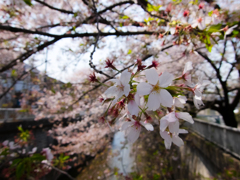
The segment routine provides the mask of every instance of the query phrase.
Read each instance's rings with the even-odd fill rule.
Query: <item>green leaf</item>
[[[159,11],[159,8],[163,7],[162,6],[162,5],[155,6],[150,4],[147,4],[147,11],[151,12],[154,11]]]
[[[23,130],[22,126],[18,126],[18,130],[22,132],[23,132]]]
[[[221,29],[222,25],[220,24],[216,24],[218,25],[213,25],[208,28],[207,27],[207,31],[212,33],[213,32],[217,32]]]
[[[119,18],[121,19],[128,19],[130,18],[126,15],[125,15],[121,17]]]
[[[20,162],[17,167],[16,170],[16,175],[17,179],[20,179],[24,172],[24,166],[25,168],[24,162]]]
[[[211,11],[207,13],[209,14],[207,15],[212,16],[213,12],[214,11]]]
[[[24,1],[27,5],[32,6],[31,0],[24,0]]]
[[[38,153],[34,154],[29,158],[34,161],[35,160],[36,161],[40,161],[41,163],[41,161],[46,159],[45,156],[42,155]]]
[[[68,160],[70,156],[66,156],[61,159],[64,161]]]
[[[12,77],[16,77],[17,75],[17,74],[16,70],[13,69],[11,73],[11,74]]]
[[[144,19],[144,22],[148,23],[147,22],[155,20],[154,18],[150,17],[148,19]]]
[[[211,45],[206,44],[206,47],[209,52],[211,52],[213,45],[209,44]]]
[[[235,30],[234,29],[232,33],[233,35],[231,36],[236,37],[239,33],[239,31]]]
[[[23,160],[21,159],[14,159],[11,165],[11,167],[15,166]]]

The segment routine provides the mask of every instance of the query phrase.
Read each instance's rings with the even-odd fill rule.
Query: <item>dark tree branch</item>
[[[222,65],[222,61],[223,62],[226,51],[227,37],[224,42],[223,53],[222,52],[222,57],[220,61],[219,68],[218,69],[220,70]]]
[[[62,9],[56,8],[40,0],[34,0],[37,2],[49,8],[63,13],[70,14],[74,14],[74,12],[72,11],[70,11]]]
[[[53,44],[62,38],[56,38],[43,44],[39,46],[35,49],[34,50],[30,50],[16,58],[6,65],[4,65],[4,66],[0,68],[0,73],[5,71],[9,69],[15,65],[17,64],[17,60],[21,60],[19,61],[22,62],[28,58],[33,54],[42,50],[46,47],[48,47],[48,46]]]
[[[233,110],[235,109],[240,101],[240,89],[238,88],[237,94],[235,96],[232,103],[230,105]]]
[[[216,75],[222,87],[224,94],[225,106],[228,106],[229,104],[229,99],[228,94],[227,83],[224,81],[223,81],[219,70],[210,58],[205,54],[198,50],[195,51],[199,53],[198,54],[206,60],[212,67],[215,70],[216,74]]]
[[[35,31],[19,28],[12,27],[10,26],[6,26],[0,25],[0,29],[2,30],[6,30],[12,32],[20,32],[28,34],[35,34],[40,35],[47,36],[55,38],[70,38],[81,37],[98,36],[98,33],[81,33],[67,34],[67,33],[60,35],[52,34],[39,31]],[[121,32],[120,31],[112,33],[108,32],[103,32],[102,31],[101,36],[109,36],[113,35],[120,36],[137,35],[143,35],[145,34],[150,35],[155,33],[157,32],[147,31],[135,31]]]

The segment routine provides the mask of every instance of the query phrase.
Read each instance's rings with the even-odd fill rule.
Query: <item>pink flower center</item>
[[[141,125],[139,121],[135,121],[134,125],[136,128],[137,129],[141,127]]]
[[[197,23],[201,23],[203,19],[201,18],[200,17],[197,21],[199,22]]]

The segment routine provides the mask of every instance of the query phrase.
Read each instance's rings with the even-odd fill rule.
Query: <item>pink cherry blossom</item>
[[[54,157],[52,153],[51,152],[50,148],[45,148],[42,150],[42,154],[43,152],[46,156],[48,162],[51,163],[51,162]]]

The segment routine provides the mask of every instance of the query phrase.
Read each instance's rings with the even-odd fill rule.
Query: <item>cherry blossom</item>
[[[226,36],[232,33],[234,29],[235,28],[239,25],[235,25],[230,28],[227,27],[229,26],[227,26],[221,30],[225,31],[224,38],[225,40],[226,38]]]
[[[182,134],[188,133],[189,132],[184,129],[179,129],[178,133],[174,134],[176,133],[173,134],[169,132],[165,131],[160,131],[160,135],[164,140],[164,142],[166,149],[170,149],[171,148],[171,144],[173,143],[178,146],[180,147],[180,146],[184,145],[184,143],[182,139],[177,135]]]
[[[157,72],[154,68],[150,68],[152,69],[145,70],[146,79],[147,79],[149,83],[143,82],[139,83],[137,87],[137,93],[140,95],[149,95],[147,104],[148,110],[157,110],[160,106],[160,104],[167,107],[171,107],[173,103],[173,99],[171,94],[165,89],[163,89],[167,87],[171,84],[174,77],[173,75],[167,72],[162,73],[161,77],[160,75],[159,77]]]
[[[184,105],[182,105],[186,103],[187,99],[185,96],[180,95],[178,96],[173,98],[173,105],[176,107],[184,108]]]
[[[51,163],[51,162],[54,157],[52,153],[51,152],[50,148],[46,147],[48,148],[44,148],[42,151],[43,154],[45,154],[48,162]]]
[[[165,131],[167,127],[169,128],[169,132],[174,133],[178,133],[179,129],[179,119],[185,120],[186,121],[192,124],[194,123],[194,122],[191,115],[189,113],[185,112],[176,112],[174,111],[161,118],[160,123],[160,131]]]
[[[140,134],[141,130],[141,126],[145,127],[148,131],[152,131],[154,130],[153,126],[149,123],[145,123],[140,121],[137,121],[133,119],[130,116],[130,121],[125,122],[122,124],[121,131],[125,131],[125,135],[127,136],[127,139],[129,143],[134,143],[138,138]]]
[[[139,107],[138,107],[140,104],[140,97],[137,93],[134,95],[134,99],[130,100],[127,106],[127,108],[129,112],[131,115],[135,115],[137,116],[139,112]]]
[[[127,70],[123,71],[120,77],[120,79],[113,79],[108,81],[112,82],[116,84],[113,86],[112,86],[105,91],[104,94],[107,98],[111,98],[111,97],[115,96],[115,97],[112,103],[114,105],[118,100],[118,99],[122,97],[123,95],[128,96],[128,95],[130,91],[130,87],[129,82],[131,77],[131,73]]]
[[[192,28],[196,28],[197,26],[200,30],[204,30],[206,27],[206,25],[210,24],[211,20],[211,17],[206,17],[202,18],[204,17],[199,17],[199,18],[193,21],[191,25]]]
[[[191,83],[191,74],[188,72],[191,71],[193,69],[192,64],[192,62],[190,61],[186,63],[184,69],[182,77],[186,82],[187,80],[187,83]]]
[[[202,107],[204,104],[202,101],[202,89],[201,89],[204,85],[202,78],[203,77],[199,77],[199,81],[192,90],[194,94],[193,101],[196,108],[199,109],[201,105]]]

